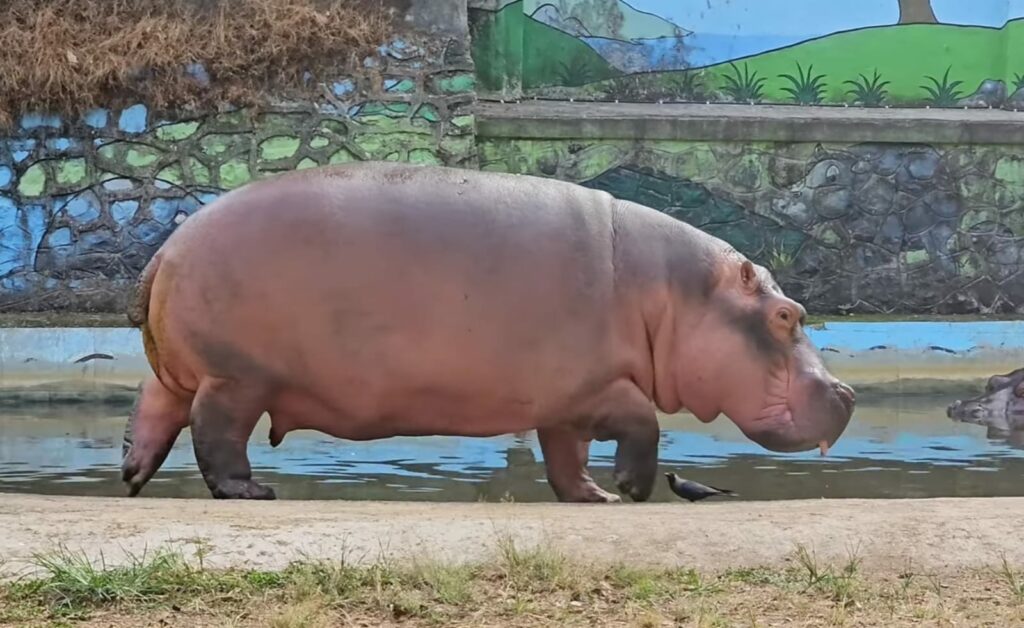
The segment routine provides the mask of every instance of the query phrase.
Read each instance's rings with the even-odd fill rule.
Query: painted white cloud
[[[898,23],[899,16],[899,0],[627,0],[634,8],[661,16],[688,30],[698,33],[741,36],[771,36],[795,39],[815,37],[846,30]],[[937,19],[943,23],[1000,27],[1010,18],[1024,17],[1024,0],[931,0]]]

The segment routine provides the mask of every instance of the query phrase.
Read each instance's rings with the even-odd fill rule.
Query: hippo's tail
[[[132,326],[141,330],[145,353],[154,373],[159,373],[155,339],[148,323],[151,294],[153,284],[160,262],[160,254],[158,251],[149,261],[142,271],[135,285],[133,294],[126,311],[127,317]]]
[[[160,261],[160,256],[157,252],[149,261],[143,269],[134,286],[134,291],[126,312],[128,320],[134,327],[139,328],[143,327],[147,321],[148,317],[152,286]]]

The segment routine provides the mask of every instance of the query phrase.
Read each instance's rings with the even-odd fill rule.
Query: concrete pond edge
[[[859,389],[879,394],[949,394],[951,386],[969,390],[991,375],[1024,367],[1024,320],[991,320],[827,321],[811,324],[806,331],[832,371]],[[0,327],[0,408],[33,403],[69,403],[96,402],[130,404],[140,383],[151,371],[144,354],[138,330],[126,327],[86,326],[47,327]]]

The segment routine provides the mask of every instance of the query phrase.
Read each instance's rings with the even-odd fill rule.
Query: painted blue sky
[[[897,23],[899,15],[899,0],[627,0],[632,7],[661,16],[690,31],[720,35],[729,34],[750,36],[765,35],[787,37],[814,37],[844,30]],[[1024,0],[931,0],[938,19],[944,23],[1000,27],[1008,18],[1024,16]]]
[[[624,56],[622,43],[598,38],[585,38],[586,43],[624,72],[676,69],[680,67],[702,67],[762,53],[841,31],[897,24],[899,19],[899,0],[625,0],[634,8],[660,16],[691,32],[686,38],[685,66],[680,66],[677,42],[671,39],[655,39],[636,42]],[[946,24],[999,27],[1010,19],[1024,16],[1024,0],[931,0],[938,20]]]

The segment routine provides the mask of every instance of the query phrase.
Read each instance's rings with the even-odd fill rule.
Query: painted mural
[[[498,95],[633,101],[676,101],[904,106],[1024,108],[1024,59],[1012,51],[1024,48],[1024,0],[629,0],[470,0],[473,53],[482,92]]]
[[[1024,313],[1024,161],[1012,147],[871,143],[848,145],[601,140],[591,141],[480,139],[481,168],[548,176],[580,183],[657,209],[724,239],[774,272],[784,289],[815,313],[1000,314]]]

